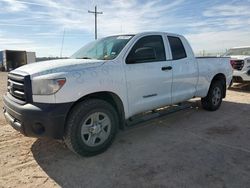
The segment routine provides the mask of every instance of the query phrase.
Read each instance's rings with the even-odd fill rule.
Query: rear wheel
[[[218,109],[220,106],[222,101],[223,95],[223,83],[220,81],[214,81],[211,85],[208,93],[206,97],[201,99],[201,103],[203,108],[210,111],[214,111]]]
[[[111,105],[105,101],[97,99],[89,99],[91,100],[84,101],[75,106],[69,116],[66,126],[66,130],[64,140],[69,149],[80,155],[85,156],[90,156],[98,154],[106,150],[111,144],[116,134],[118,125],[117,115],[112,105]]]

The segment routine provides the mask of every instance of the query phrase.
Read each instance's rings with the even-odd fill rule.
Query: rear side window
[[[155,59],[151,59],[145,56],[145,59],[142,59],[139,61],[133,63],[140,63],[153,62],[162,61],[166,61],[166,57],[164,45],[163,41],[162,36],[158,35],[152,35],[150,36],[145,36],[138,40],[131,50],[127,58],[128,59],[133,58],[131,59],[136,59],[137,54],[136,52],[140,49],[145,48],[149,48],[153,50],[155,55]],[[129,64],[130,64],[127,60],[126,62]]]
[[[187,57],[185,49],[181,40],[179,39],[181,38],[176,37],[168,36],[168,38],[172,54],[173,58],[173,60],[175,60],[182,59]]]

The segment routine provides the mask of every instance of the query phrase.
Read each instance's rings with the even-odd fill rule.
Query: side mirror
[[[141,47],[143,48],[138,48],[135,52],[134,57],[128,57],[127,62],[129,64],[138,63],[142,61],[146,61],[155,60],[156,58],[156,54],[155,50],[151,47]]]

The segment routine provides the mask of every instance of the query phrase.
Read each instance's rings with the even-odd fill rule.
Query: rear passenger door
[[[197,78],[198,78],[198,73],[195,61],[194,56],[193,54],[188,54],[186,50],[185,49],[189,48],[191,49],[187,41],[180,37],[174,36],[167,36],[167,38],[169,42],[170,49],[172,56],[173,77],[172,94],[172,103],[174,104],[176,103],[185,101],[191,98],[195,95]]]

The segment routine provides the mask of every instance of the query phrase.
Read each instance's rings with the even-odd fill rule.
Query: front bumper
[[[63,137],[66,118],[69,111],[73,103],[48,104],[38,103],[21,105],[13,101],[6,95],[3,98],[4,107],[3,108],[4,115],[6,120],[12,127],[20,132],[26,136],[33,137],[47,137],[57,139],[62,139]]]
[[[233,76],[235,82],[245,82],[245,81],[249,82],[250,80],[250,66],[249,69],[245,71],[234,71]]]

